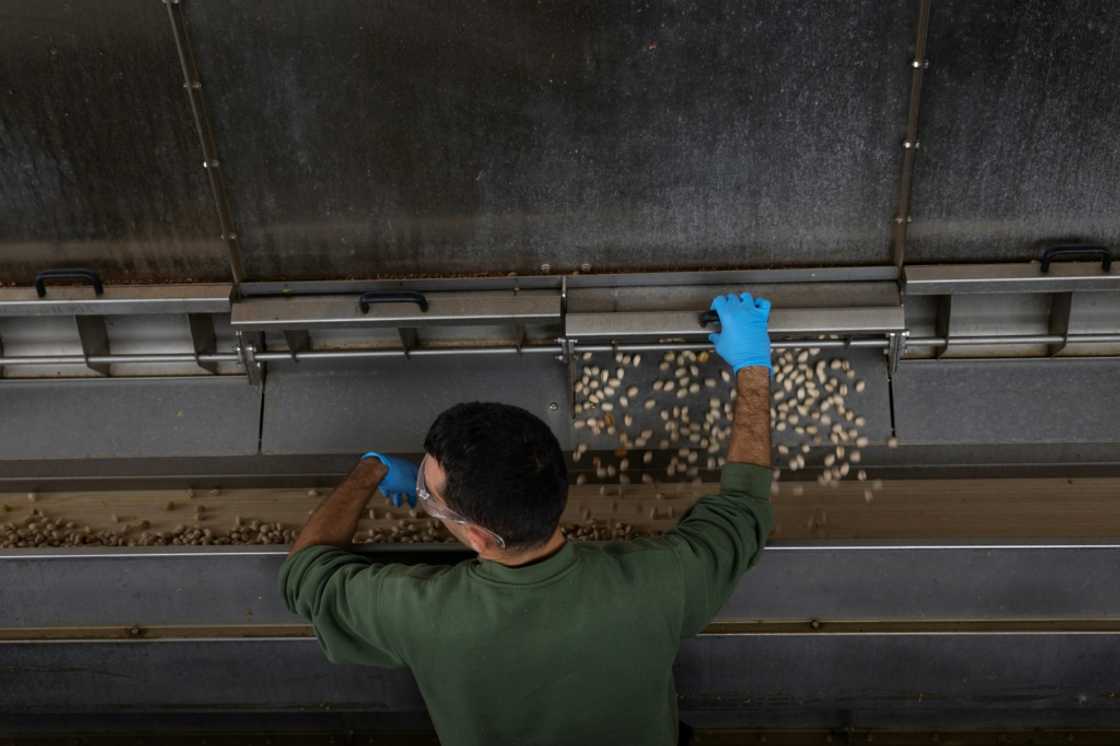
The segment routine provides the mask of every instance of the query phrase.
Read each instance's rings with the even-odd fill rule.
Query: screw
[[[548,407],[550,411],[556,411],[560,408],[557,402],[554,401],[549,403]]]
[[[540,272],[547,273],[551,271],[551,265],[548,263],[544,263],[540,265]]]
[[[584,263],[580,264],[580,272],[587,272],[591,271],[592,267],[591,263]]]

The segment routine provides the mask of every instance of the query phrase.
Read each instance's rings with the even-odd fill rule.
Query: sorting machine
[[[258,8],[183,0],[113,0],[94,10],[49,0],[0,24],[0,165],[0,523],[42,515],[93,522],[162,521],[204,495],[209,507],[299,527],[269,499],[296,491],[314,504],[368,448],[416,455],[432,417],[458,400],[491,399],[521,405],[545,419],[565,449],[618,458],[618,441],[576,426],[582,366],[642,354],[630,378],[648,384],[665,352],[710,350],[705,309],[716,294],[746,289],[773,299],[773,347],[847,361],[865,384],[851,402],[864,420],[863,469],[886,485],[880,497],[845,504],[846,486],[818,485],[819,460],[778,480],[779,528],[773,544],[705,634],[684,642],[676,670],[682,716],[705,729],[815,729],[849,735],[889,729],[1120,729],[1120,272],[1112,260],[1120,234],[1120,156],[1115,137],[1120,89],[1112,72],[1120,10],[1074,0],[975,5],[954,0],[777,4],[455,4],[274,3]],[[407,673],[328,665],[306,627],[284,609],[275,584],[283,545],[15,547],[0,550],[0,724],[7,735],[108,728],[337,728],[378,732],[424,728],[423,703]],[[572,499],[656,504],[681,485],[657,472],[653,488],[590,477]],[[391,560],[450,562],[466,556],[453,545],[376,543],[362,548]],[[810,501],[809,524],[781,515],[792,485]],[[672,524],[656,510],[627,520],[650,532]],[[690,495],[710,489],[719,472],[705,469]],[[657,429],[663,400],[634,426]],[[673,449],[653,448],[652,475]]]

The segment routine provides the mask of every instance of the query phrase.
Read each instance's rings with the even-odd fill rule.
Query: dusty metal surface
[[[77,264],[99,270],[106,281],[223,281],[230,275],[205,179],[163,4],[141,0],[109,0],[95,6],[50,0],[36,4],[34,12],[6,12],[0,27],[0,88],[4,95],[0,124],[0,263],[0,283],[29,284],[40,269]]]
[[[894,392],[897,433],[904,442],[930,444],[995,443],[1120,443],[1120,392],[1115,385],[1120,371],[1120,360],[959,361],[909,361],[902,364],[896,374]]]
[[[247,6],[194,3],[186,9],[240,226],[246,271],[251,279],[327,278],[393,274],[573,270],[586,263],[596,270],[889,262],[888,221],[901,151],[893,134],[905,117],[912,7],[910,3],[780,3],[637,7],[584,3],[554,6],[467,2],[436,11],[420,5],[382,6],[334,0],[311,7],[297,2],[275,3],[264,15]]]
[[[1120,547],[1117,543],[1056,541],[1031,543],[804,542],[769,545],[757,567],[745,575],[708,633],[788,634],[793,633],[993,632],[1012,631],[1040,633],[1057,630],[1120,631],[1120,597],[1114,591],[1115,569]],[[11,638],[19,628],[165,628],[159,635],[173,636],[168,630],[191,627],[213,628],[215,637],[247,637],[234,628],[255,625],[276,627],[278,636],[289,636],[279,628],[301,622],[286,610],[275,582],[287,549],[279,547],[160,547],[156,548],[0,549],[0,587],[5,588],[6,605],[0,615],[0,626]],[[450,563],[471,557],[467,551],[445,547],[401,547],[376,548],[369,555],[379,562]],[[175,593],[166,593],[167,578],[175,578]]]
[[[239,378],[216,378],[202,379],[157,378],[138,380],[9,381],[0,387],[0,407],[5,425],[0,430],[0,459],[161,457],[246,455],[257,453],[260,392]]]
[[[1113,123],[1120,121],[1120,79],[1114,74],[1114,61],[1120,51],[1120,5],[1086,0],[1030,0],[1026,2],[976,3],[965,0],[938,0],[932,10],[921,119],[921,154],[915,167],[912,217],[906,262],[961,261],[1002,261],[1039,258],[1041,242],[1080,240],[1115,245],[1120,239],[1120,158]]]
[[[419,452],[431,421],[446,408],[468,397],[475,400],[498,401],[525,407],[551,425],[564,448],[571,448],[565,369],[550,355],[512,355],[502,356],[502,375],[496,375],[493,362],[474,356],[454,359],[430,357],[419,360],[389,359],[370,364],[339,362],[327,369],[302,367],[303,363],[274,363],[269,373],[261,433],[261,452],[267,454],[340,453],[359,453],[374,447],[389,451]],[[406,395],[400,386],[403,380],[409,381]]]
[[[675,670],[682,711],[699,726],[842,727],[948,727],[965,721],[973,727],[1117,727],[1120,708],[1114,695],[1118,645],[1116,635],[977,635],[899,635],[880,637],[829,635],[706,637],[685,641]],[[2,714],[51,713],[56,717],[106,711],[156,714],[234,709],[251,712],[332,711],[416,712],[424,709],[418,690],[407,671],[328,664],[314,640],[236,642],[34,643],[2,646],[0,684],[6,690]],[[907,682],[899,691],[888,685],[893,681]]]

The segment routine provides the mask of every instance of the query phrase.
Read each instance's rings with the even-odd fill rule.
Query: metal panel
[[[362,313],[356,296],[300,296],[273,298],[255,298],[234,304],[231,321],[234,328],[249,330],[286,330],[341,326],[403,326],[414,327],[441,324],[471,324],[518,323],[561,320],[561,295],[555,291],[481,291],[473,293],[429,293],[424,295],[429,305],[427,310],[422,310],[412,301],[370,305],[367,313]]]
[[[1026,0],[1022,2],[977,3],[970,0],[940,0],[933,5],[928,54],[931,65],[925,77],[919,154],[914,175],[913,212],[907,262],[1037,260],[1042,242],[1069,241],[1115,244],[1120,240],[1120,156],[1117,152],[1114,123],[1120,120],[1120,79],[1112,70],[1120,49],[1120,5],[1089,0]]]
[[[570,448],[566,370],[551,354],[519,355],[512,353],[493,360],[485,356],[429,357],[409,359],[382,359],[368,364],[337,362],[329,370],[305,368],[303,363],[271,362],[266,383],[261,448],[263,454],[358,453],[374,448],[391,451],[420,452],[429,424],[440,412],[459,401],[490,400],[521,406],[545,420],[557,435],[563,448]]]
[[[684,642],[675,670],[681,710],[695,724],[856,727],[928,724],[937,728],[976,727],[1106,726],[1120,724],[1120,703],[1114,696],[1120,651],[1116,635],[900,636],[893,637],[803,636],[694,639]],[[420,711],[424,704],[408,672],[328,663],[314,640],[241,642],[175,642],[80,645],[61,643],[0,646],[0,712],[10,715],[32,713],[70,714],[113,711],[157,713],[320,710],[361,712]]]
[[[783,637],[702,638],[684,641],[675,671],[681,709],[696,726],[735,725],[765,725],[779,727],[931,727],[1026,728],[1050,726],[1081,727],[1120,723],[1120,700],[1112,694],[1120,683],[1120,635],[1024,635],[833,637],[807,635]]]
[[[938,728],[975,727],[1103,726],[1120,724],[1120,702],[1114,696],[1120,651],[1116,636],[1047,635],[907,636],[891,637],[797,636],[783,637],[703,638],[684,642],[675,670],[682,712],[695,724],[856,727],[927,724]],[[420,711],[424,704],[408,672],[328,663],[314,640],[291,641],[130,643],[80,645],[61,643],[0,646],[0,712],[10,715],[37,713],[145,712],[153,713],[321,710],[361,712]]]
[[[909,296],[921,295],[1064,292],[1079,291],[1120,290],[1120,268],[1104,273],[1100,263],[1077,262],[1071,263],[1054,263],[1047,273],[1042,273],[1037,262],[1026,263],[906,266],[904,292]]]
[[[30,284],[37,270],[75,264],[98,270],[106,281],[125,282],[226,280],[229,271],[203,169],[164,5],[146,0],[109,0],[96,5],[47,0],[35,4],[34,12],[7,12],[0,27],[0,88],[4,93],[0,135],[0,282]]]
[[[29,711],[63,713],[110,711],[147,712],[205,710],[284,710],[318,708],[376,710],[423,710],[423,702],[408,671],[356,666],[334,666],[326,661],[316,640],[277,642],[171,642],[119,645],[8,645],[0,647],[0,712],[12,714]]]
[[[107,286],[102,295],[95,295],[92,290],[85,288],[50,288],[48,295],[40,299],[33,288],[0,288],[0,316],[97,315],[130,315],[152,313],[229,313],[231,284],[199,284],[171,285],[153,285]]]
[[[1086,360],[1036,361],[994,360],[981,362],[959,361],[906,361],[901,364],[894,379],[894,401],[898,437],[909,444],[936,443],[1120,443],[1120,389],[1115,385],[1120,376],[1120,360]]]
[[[225,455],[251,454],[257,451],[260,404],[259,391],[238,378],[208,379],[161,378],[128,380],[9,381],[0,386],[0,410],[3,414],[3,426],[0,430],[0,459],[77,459]]]
[[[675,312],[675,311],[658,312],[568,313],[565,318],[565,334],[582,342],[592,340],[639,336],[671,337],[705,335],[715,329],[700,326],[697,311]],[[883,307],[858,308],[775,308],[770,316],[769,331],[775,335],[843,334],[895,331],[905,330],[902,307]]]
[[[575,269],[719,267],[889,262],[888,224],[901,149],[894,133],[904,124],[914,3],[853,2],[660,4],[466,2],[432,8],[423,4],[334,0],[313,4],[284,0],[263,13],[243,4],[193,3],[186,7],[242,236],[246,271],[252,279],[343,278],[412,274],[537,272]]]
[[[771,545],[716,617],[716,622],[824,620],[1010,620],[1112,618],[1120,617],[1120,595],[1114,591],[1120,544],[944,545],[834,544]],[[299,623],[284,605],[275,583],[286,548],[177,547],[148,549],[10,550],[0,551],[0,584],[6,601],[0,611],[0,628],[137,625],[258,625]],[[451,562],[474,556],[464,550],[427,552],[401,547],[371,553],[380,561]],[[168,592],[167,578],[175,578],[174,593]]]
[[[336,484],[353,467],[353,452],[328,456],[304,455],[131,459],[0,461],[0,492],[104,489],[164,489],[186,486],[199,489],[276,486],[281,487],[328,487]],[[904,444],[896,448],[872,445],[862,450],[864,467],[888,479],[969,478],[1099,478],[1120,476],[1120,448],[1115,444],[1088,444],[946,445],[912,446]],[[866,430],[875,442],[883,441],[891,431],[885,384],[878,394],[878,383],[872,380],[864,393],[882,399],[884,404],[858,404],[859,411],[869,413]]]

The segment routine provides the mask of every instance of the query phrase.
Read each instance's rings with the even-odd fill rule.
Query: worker
[[[602,544],[567,542],[559,527],[568,488],[566,460],[557,440],[545,423],[524,409],[496,403],[463,403],[440,414],[427,434],[420,466],[398,458],[369,452],[308,520],[281,569],[281,586],[288,607],[311,623],[326,657],[333,662],[410,668],[443,746],[493,746],[501,744],[675,744],[680,735],[672,667],[681,640],[700,633],[725,603],[743,572],[756,563],[772,526],[771,486],[769,301],[744,293],[716,297],[711,304],[722,326],[709,340],[733,371],[737,394],[729,445],[718,494],[700,498],[673,529],[660,536]],[[350,549],[359,519],[377,489],[394,498],[417,496],[424,510],[478,556],[454,565],[412,565],[376,562]]]

